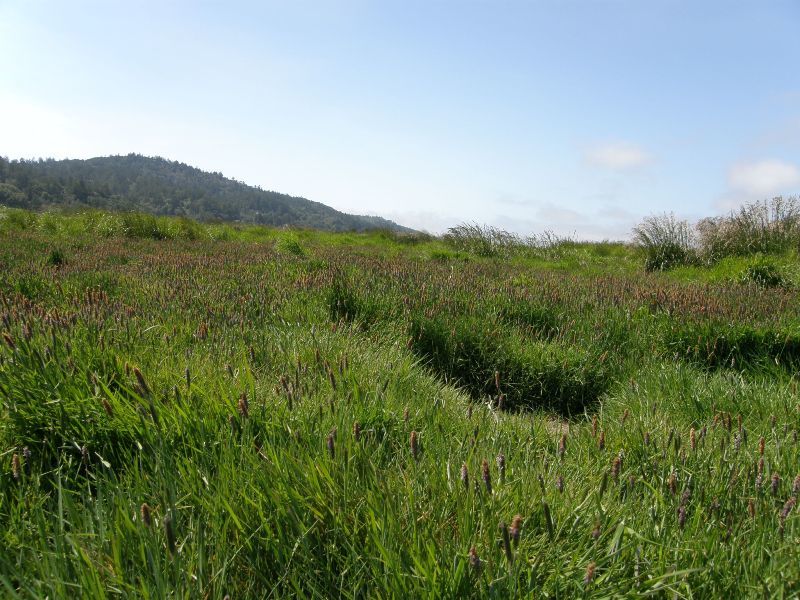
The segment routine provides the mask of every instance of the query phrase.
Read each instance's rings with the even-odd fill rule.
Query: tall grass
[[[800,550],[797,353],[800,305],[794,288],[708,284],[628,271],[598,274],[595,268],[550,269],[539,255],[442,261],[428,259],[440,240],[407,243],[378,235],[291,233],[302,254],[276,242],[286,233],[217,226],[223,237],[157,239],[143,226],[143,237],[97,236],[81,215],[51,217],[47,228],[38,227],[39,216],[13,213],[0,235],[0,582],[4,598],[70,597],[601,597],[633,595],[693,597],[792,597],[800,593]],[[65,261],[48,261],[53,249],[63,249]],[[636,265],[631,252],[613,257]]]
[[[674,214],[663,214],[665,215],[647,217],[639,225],[634,228],[634,242],[644,250],[645,258],[645,270],[650,271],[665,270],[682,265],[691,264],[696,260],[695,249],[695,239],[688,221],[677,219]]]
[[[698,223],[697,228],[700,246],[705,257],[712,261],[728,256],[745,256],[759,253],[766,254],[777,254],[792,250],[800,250],[800,200],[796,197],[783,197],[779,196],[768,200],[748,203],[726,216],[704,219]]]

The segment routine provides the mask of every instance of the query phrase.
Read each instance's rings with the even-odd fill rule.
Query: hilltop
[[[118,211],[138,211],[161,216],[180,216],[203,221],[224,221],[276,226],[288,226],[336,231],[364,231],[374,229],[387,229],[398,232],[407,232],[411,230],[381,217],[346,214],[321,203],[252,186],[224,176],[218,172],[207,172],[180,162],[134,154],[100,157],[83,160],[74,159],[62,160],[10,160],[0,157],[0,204],[12,207],[39,210],[54,208],[93,208]]]

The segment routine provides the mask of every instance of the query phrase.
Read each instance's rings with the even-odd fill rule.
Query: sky
[[[0,0],[0,154],[12,158],[80,158],[133,152],[176,160],[271,190],[307,197],[347,212],[385,216],[407,226],[439,233],[461,222],[485,223],[525,235],[546,230],[580,239],[625,239],[643,216],[667,212],[691,219],[723,213],[749,201],[800,192],[800,0],[470,0],[193,2]]]

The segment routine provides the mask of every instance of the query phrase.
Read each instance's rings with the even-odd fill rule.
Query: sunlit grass
[[[624,244],[566,244],[555,253],[489,259],[456,250],[437,239],[406,239],[386,233],[337,234],[156,221],[169,236],[96,234],[104,215],[48,216],[10,211],[0,222],[0,533],[0,584],[6,597],[329,597],[610,596],[644,594],[684,597],[789,597],[800,593],[800,520],[798,516],[800,399],[792,344],[800,338],[800,306],[795,289],[746,286],[690,268],[666,274],[644,274],[641,257]],[[777,259],[790,270],[794,257]]]

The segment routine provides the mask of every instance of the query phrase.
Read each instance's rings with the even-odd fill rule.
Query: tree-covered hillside
[[[206,172],[179,162],[130,154],[126,156],[99,157],[86,160],[10,160],[0,157],[0,205],[38,210],[54,207],[88,207],[120,211],[141,211],[154,214],[183,216],[204,221],[221,220],[280,226],[287,225],[339,231],[386,228],[397,231],[408,230],[388,220],[378,217],[345,214],[318,202],[249,186],[241,182],[227,178],[217,172]]]

